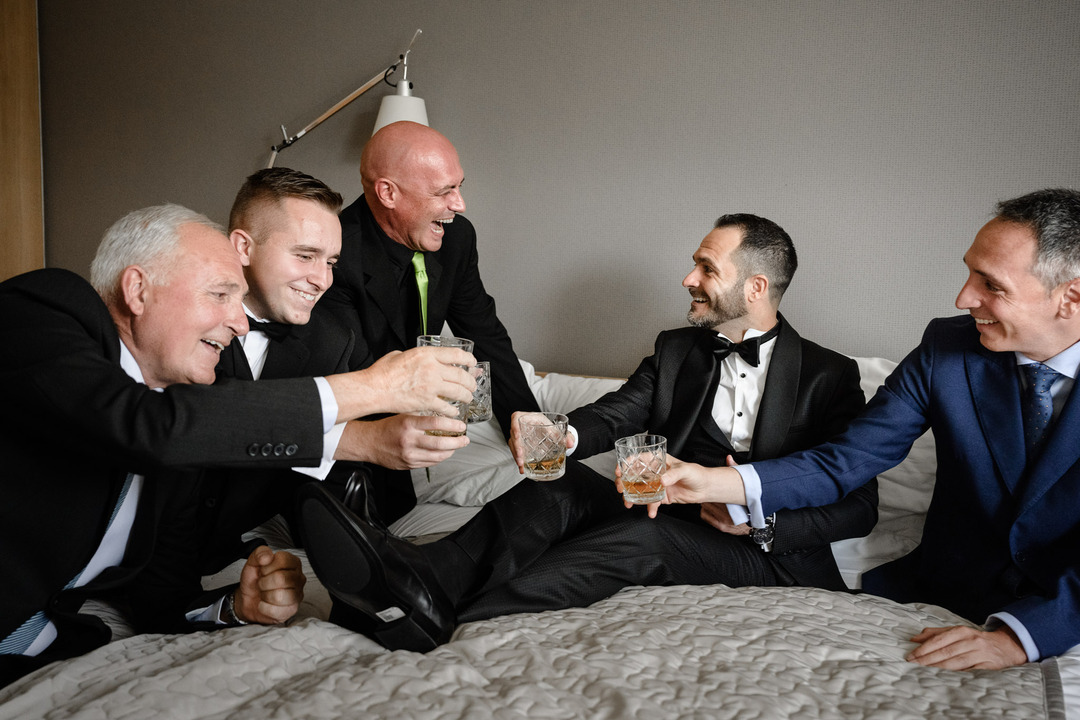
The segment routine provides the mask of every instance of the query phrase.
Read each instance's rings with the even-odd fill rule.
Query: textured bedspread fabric
[[[143,636],[115,642],[87,656],[45,669],[0,692],[0,718],[404,718],[792,718],[1063,718],[1056,660],[995,672],[953,672],[924,668],[904,661],[909,638],[925,626],[963,622],[946,611],[932,606],[900,605],[879,598],[808,589],[696,587],[669,588],[630,588],[589,608],[509,616],[461,626],[452,642],[426,655],[386,651],[365,638],[310,616],[283,628],[248,627],[182,636]]]
[[[305,565],[309,579],[299,617],[285,627],[246,627],[180,636],[137,636],[117,641],[84,657],[47,667],[0,692],[0,720],[35,718],[103,718],[107,720],[150,718],[379,718],[431,720],[457,718],[737,718],[741,720],[796,718],[1063,718],[1067,710],[1080,720],[1080,647],[1060,659],[998,672],[959,673],[923,668],[902,659],[913,646],[906,640],[924,627],[964,622],[944,609],[812,589],[695,587],[630,588],[589,608],[498,618],[462,626],[451,643],[425,655],[387,651],[368,639],[325,622],[330,598]],[[421,535],[452,530],[483,504],[520,480],[498,428],[472,427],[470,446],[427,474],[413,474],[424,515],[402,519],[401,534]],[[933,486],[934,440],[928,434],[899,467],[880,476],[880,522],[870,537],[833,546],[838,562],[852,586],[864,569],[905,553],[918,542],[922,517]],[[543,408],[563,412],[594,400],[620,382],[549,374],[531,385]],[[866,393],[871,395],[894,364],[882,359],[858,359]],[[292,547],[282,525],[274,523],[258,532],[276,548]],[[206,581],[209,588],[237,580],[241,562]],[[614,462],[598,455],[596,470],[610,473]]]

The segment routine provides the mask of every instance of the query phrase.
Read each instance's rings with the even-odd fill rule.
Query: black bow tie
[[[272,321],[257,321],[249,315],[247,318],[249,325],[249,331],[256,331],[263,332],[270,340],[279,340],[288,336],[292,327],[291,325]]]
[[[759,366],[759,352],[760,346],[777,336],[779,329],[779,323],[762,335],[747,339],[739,343],[733,343],[726,338],[716,335],[712,336],[714,345],[712,351],[718,363],[734,352],[742,357],[745,362],[754,367]]]

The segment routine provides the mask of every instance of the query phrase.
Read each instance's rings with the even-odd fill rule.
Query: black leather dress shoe
[[[336,609],[332,619],[346,627],[371,636],[386,648],[426,652],[449,640],[455,625],[454,608],[439,585],[418,547],[360,519],[319,483],[306,483],[300,490],[298,513],[305,547],[313,570],[336,602],[346,605],[347,609]]]
[[[382,519],[376,508],[371,487],[370,473],[365,469],[353,472],[345,482],[343,504],[353,512],[358,518],[379,529],[386,529],[387,525]]]

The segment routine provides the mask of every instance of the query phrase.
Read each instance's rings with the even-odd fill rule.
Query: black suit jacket
[[[270,339],[267,356],[260,379],[280,379],[323,376],[349,371],[349,363],[356,346],[354,333],[334,317],[314,314],[306,325],[292,325],[287,336],[279,339]],[[223,354],[217,368],[218,382],[229,379],[253,380],[252,374],[240,342],[235,340]]]
[[[267,468],[317,464],[322,452],[321,411],[317,390],[310,379],[259,383],[233,383],[229,388],[177,385],[158,393],[132,380],[119,365],[120,341],[107,309],[89,283],[73,273],[53,268],[25,274],[0,284],[0,312],[14,341],[0,344],[0,452],[4,458],[3,501],[0,505],[0,574],[6,586],[0,597],[0,637],[5,637],[38,610],[48,609],[57,622],[59,637],[48,659],[76,655],[108,640],[108,632],[91,618],[76,617],[79,596],[99,592],[121,593],[129,598],[157,597],[154,602],[135,602],[141,629],[177,629],[184,621],[176,613],[200,590],[191,543],[162,541],[160,518],[167,517],[178,534],[191,530],[192,497],[199,475],[183,471],[210,466]],[[105,572],[90,588],[78,591],[62,591],[94,554],[128,472],[145,475],[144,490],[123,567]],[[0,675],[20,659],[0,658]],[[283,448],[281,455],[259,452],[266,446]],[[149,558],[158,551],[167,557],[160,565]]]
[[[644,360],[624,385],[590,405],[569,413],[569,420],[580,435],[575,457],[585,457],[610,449],[618,438],[645,431],[667,437],[669,453],[688,462],[696,460],[681,453],[706,400],[713,361],[706,340],[716,333],[696,327],[662,332],[656,339],[654,354]],[[865,404],[856,361],[804,339],[782,318],[749,451],[751,460],[773,458],[813,446],[842,432]],[[833,505],[778,514],[772,557],[802,585],[836,586],[840,578],[828,544],[834,541],[868,534],[876,522],[877,488],[876,478]]]
[[[447,224],[441,250],[425,253],[425,265],[428,278],[428,331],[436,335],[446,322],[456,336],[474,340],[476,359],[491,361],[493,412],[505,434],[509,435],[510,416],[517,410],[539,410],[516,356],[508,333],[496,314],[495,302],[486,292],[479,274],[476,236],[472,223],[458,214],[453,223]],[[314,311],[337,314],[356,333],[358,340],[351,364],[352,369],[363,367],[391,351],[408,349],[416,345],[416,319],[407,317],[407,311],[401,305],[394,271],[379,238],[386,236],[376,222],[363,195],[340,214],[343,236],[341,257],[334,270],[335,282]]]
[[[242,543],[241,535],[280,513],[291,521],[292,499],[296,487],[311,478],[291,470],[233,470],[208,472],[202,484],[199,500],[199,521],[204,575],[216,572],[233,560],[251,553],[251,543]],[[291,326],[287,337],[269,339],[267,353],[260,380],[326,376],[347,371],[355,340],[354,334],[331,315],[313,316],[307,324]],[[252,380],[253,376],[240,340],[234,340],[225,350],[216,369],[218,386],[236,380]],[[346,473],[353,464],[344,463],[332,470],[335,474]]]

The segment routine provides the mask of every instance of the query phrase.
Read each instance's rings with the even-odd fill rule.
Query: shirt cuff
[[[569,456],[573,454],[577,447],[579,438],[578,433],[573,426],[567,425],[567,434],[573,436],[573,447],[569,447],[566,452],[566,455]]]
[[[746,506],[734,504],[725,504],[733,524],[736,525],[746,524],[750,522],[750,517],[748,508]]]
[[[989,630],[995,629],[1004,624],[1008,626],[1018,638],[1027,656],[1028,662],[1036,662],[1040,659],[1041,655],[1033,639],[1022,623],[1014,616],[1006,612],[991,614],[984,626]]]
[[[765,528],[766,524],[761,503],[761,495],[762,491],[760,477],[752,465],[739,465],[734,467],[741,477],[747,502],[744,512],[748,514],[750,525],[755,528]],[[731,519],[735,521],[734,514]],[[732,506],[729,505],[729,513]]]
[[[224,595],[213,604],[205,608],[192,610],[186,613],[185,617],[188,622],[195,623],[201,622],[206,623],[213,623],[224,626],[228,624],[221,617],[222,606],[224,601]]]
[[[323,457],[319,465],[314,467],[297,467],[291,468],[296,472],[303,474],[318,480],[324,480],[334,465],[334,458],[345,428],[346,423],[340,423],[333,426],[330,431],[324,434],[324,444]]]
[[[345,428],[345,423],[336,423],[339,407],[328,382],[324,377],[315,377],[314,379],[319,393],[323,420],[323,432],[324,440],[322,458],[318,466],[310,467],[292,467],[294,471],[319,480],[324,480],[332,468],[334,463],[333,459]]]
[[[323,377],[315,377],[314,380],[318,389],[322,408],[323,426],[322,431],[324,435],[330,432],[336,423],[339,407],[328,381]]]

